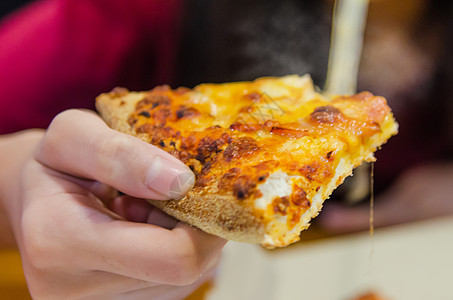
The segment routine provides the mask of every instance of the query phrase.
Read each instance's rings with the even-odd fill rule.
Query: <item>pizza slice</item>
[[[260,78],[254,81],[218,84],[201,84],[193,89],[183,88],[172,89],[167,86],[159,86],[147,92],[131,92],[121,87],[97,97],[97,108],[104,120],[114,129],[133,135],[166,151],[181,160],[192,169],[196,176],[195,187],[182,200],[158,201],[148,200],[154,205],[178,219],[207,232],[227,239],[251,243],[258,243],[268,248],[281,247],[299,240],[300,232],[308,227],[311,219],[318,214],[324,202],[338,185],[363,161],[374,161],[373,153],[393,135],[397,133],[398,126],[384,98],[365,92],[350,96],[326,97],[316,91],[309,76],[292,75],[279,78],[273,77]]]

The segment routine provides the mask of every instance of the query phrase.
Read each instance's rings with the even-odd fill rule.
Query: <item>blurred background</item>
[[[227,299],[228,291],[242,289],[249,297],[236,299],[278,299],[285,292],[302,300],[304,288],[309,286],[323,296],[315,299],[345,299],[374,288],[393,300],[416,299],[453,299],[445,278],[451,277],[453,245],[451,216],[453,212],[453,88],[453,6],[451,1],[433,0],[371,0],[368,16],[358,82],[358,91],[367,90],[386,97],[400,125],[400,133],[379,151],[374,169],[375,225],[381,228],[370,241],[367,231],[369,227],[369,197],[355,205],[345,204],[340,193],[334,194],[312,227],[301,236],[302,242],[285,249],[269,252],[254,246],[231,243],[225,251],[225,258],[219,270],[218,280],[195,294],[191,299]],[[93,108],[94,97],[117,86],[125,86],[132,90],[147,90],[158,84],[192,87],[199,83],[250,80],[258,77],[310,73],[316,85],[322,89],[325,83],[332,21],[333,1],[284,0],[279,2],[252,0],[236,1],[216,0],[169,1],[149,11],[143,10],[143,0],[128,1],[126,10],[122,1],[82,0],[12,1],[0,1],[0,94],[15,99],[0,111],[0,129],[2,134],[32,127],[46,127],[55,114],[70,107]],[[0,251],[0,294],[6,299],[28,299],[26,285],[20,270],[20,258],[14,250]],[[23,109],[27,118],[15,119],[8,114],[9,104],[14,109]],[[411,285],[404,283],[404,277],[412,274]],[[435,289],[437,298],[423,292]],[[323,286],[334,294],[320,293]],[[239,272],[249,278],[235,277]]]

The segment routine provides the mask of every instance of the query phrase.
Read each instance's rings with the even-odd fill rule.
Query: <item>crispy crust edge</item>
[[[153,205],[177,219],[208,233],[230,240],[234,240],[239,242],[254,243],[258,244],[264,242],[265,230],[265,225],[253,213],[252,209],[241,205],[235,197],[231,195],[223,195],[216,193],[210,193],[208,188],[201,194],[197,194],[192,190],[182,200],[174,200],[162,201],[146,199]],[[132,135],[149,143],[149,140],[145,134],[138,134],[133,131],[127,121],[128,117],[135,109],[136,103],[142,99],[144,94],[143,92],[132,92],[124,93],[111,91],[110,93],[102,94],[96,98],[96,108],[104,121],[113,129]]]
[[[230,240],[234,240],[239,242],[254,243],[258,244],[263,242],[264,238],[264,224],[260,223],[251,210],[238,204],[234,196],[213,194],[199,195],[189,192],[187,196],[180,200],[161,201],[153,200],[149,200],[150,203],[179,220],[196,227],[208,233]]]

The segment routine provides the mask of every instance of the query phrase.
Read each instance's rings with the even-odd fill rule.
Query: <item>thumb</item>
[[[80,177],[96,180],[113,187],[122,192],[135,197],[159,200],[176,199],[182,198],[193,186],[195,179],[194,175],[190,169],[180,161],[164,151],[139,139],[111,129],[94,113],[78,110],[69,110],[60,114],[54,119],[36,153],[35,157],[39,162],[59,171]]]

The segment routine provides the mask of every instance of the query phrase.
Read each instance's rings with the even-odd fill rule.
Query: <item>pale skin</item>
[[[107,127],[99,117],[89,111],[69,110],[56,117],[47,131],[33,130],[0,137],[0,162],[2,169],[0,176],[0,248],[17,248],[21,254],[24,271],[30,292],[34,299],[172,299],[183,299],[212,276],[225,241],[179,222],[152,207],[141,199],[169,200],[172,179],[181,174],[191,172],[184,164],[157,148],[130,136],[114,131]],[[130,196],[118,196],[118,190]],[[183,194],[191,188],[184,187]]]

